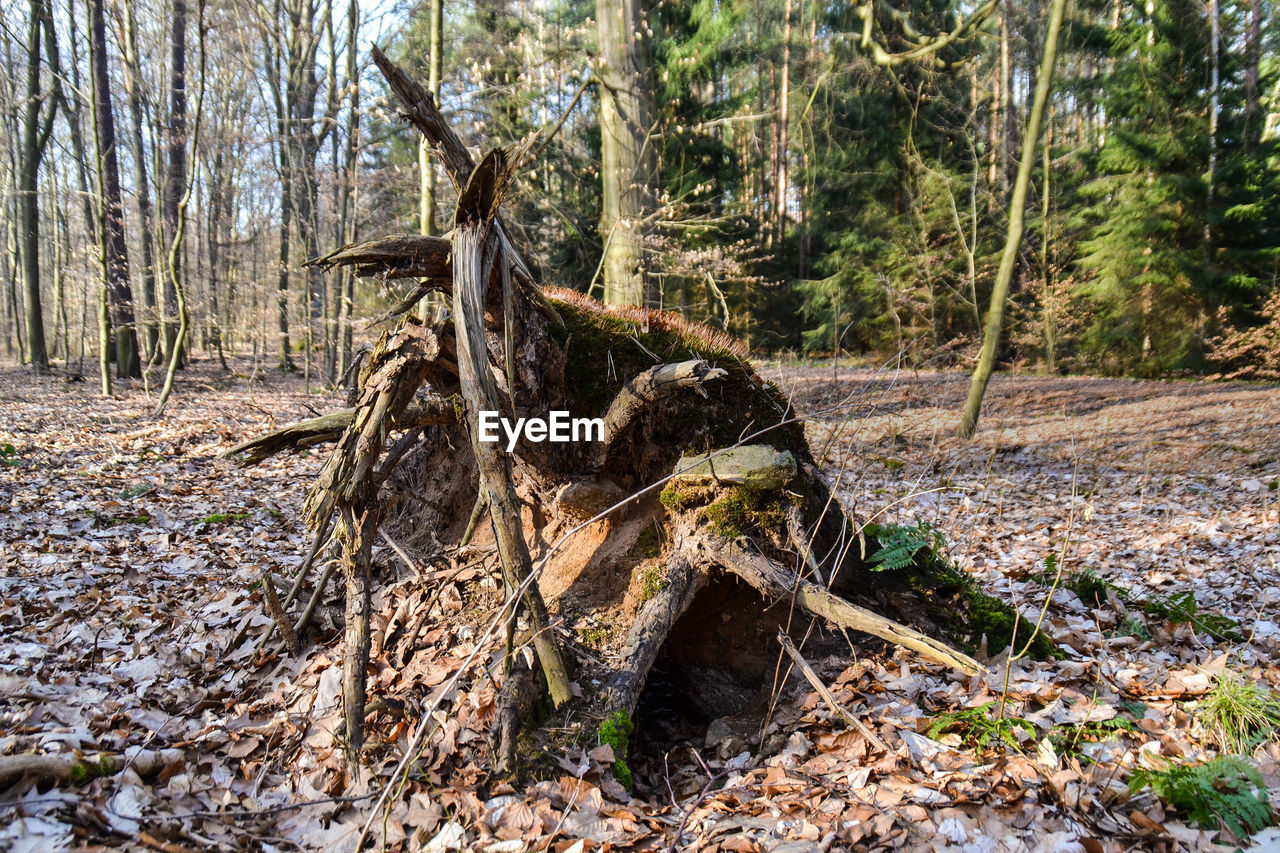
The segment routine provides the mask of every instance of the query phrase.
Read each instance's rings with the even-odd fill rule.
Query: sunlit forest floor
[[[985,588],[1035,619],[1050,593],[1054,564],[1064,572],[1042,625],[1063,655],[1047,661],[980,655],[990,672],[965,678],[876,643],[859,643],[845,656],[812,660],[840,705],[875,729],[893,752],[877,753],[794,674],[762,738],[687,741],[656,761],[650,743],[633,797],[611,782],[596,743],[577,744],[537,783],[518,791],[486,774],[499,644],[464,666],[479,632],[461,616],[492,564],[449,576],[410,568],[382,548],[383,586],[375,601],[370,773],[354,781],[344,768],[337,725],[341,642],[332,611],[322,608],[316,641],[298,659],[262,637],[270,624],[260,593],[267,573],[283,583],[298,569],[311,538],[299,523],[300,505],[324,450],[241,469],[216,455],[246,437],[335,408],[339,394],[306,394],[300,377],[253,379],[246,360],[227,375],[202,362],[184,372],[168,412],[158,420],[140,383],[122,383],[112,399],[99,396],[92,381],[39,380],[11,365],[0,373],[0,758],[28,752],[102,759],[103,777],[50,788],[25,779],[0,779],[0,849],[351,850],[365,821],[387,850],[767,850],[860,849],[1049,850],[1208,849],[1231,838],[1127,784],[1134,770],[1212,759],[1221,749],[1197,712],[1224,671],[1280,686],[1280,387],[1256,385],[997,376],[974,442],[952,438],[968,380],[960,375],[763,367],[810,419],[810,443],[856,515],[881,524],[926,522],[945,536],[944,552]],[[389,776],[426,703],[438,700],[437,729],[403,785]],[[1249,756],[1280,804],[1280,746],[1264,743]],[[389,811],[372,813],[373,797],[397,784]],[[1004,697],[1006,726],[988,723]]]

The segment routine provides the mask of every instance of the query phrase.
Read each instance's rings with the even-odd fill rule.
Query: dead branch
[[[338,440],[352,423],[357,411],[357,407],[350,407],[289,425],[266,434],[250,439],[219,454],[222,458],[245,454],[237,463],[244,467],[252,466],[280,452],[295,452],[315,445]],[[392,420],[391,429],[404,429],[453,423],[457,421],[457,410],[452,399],[437,397],[416,400]]]
[[[606,708],[609,712],[620,710],[632,714],[650,671],[669,632],[706,582],[706,572],[699,571],[685,554],[678,551],[668,557],[663,589],[643,603],[619,650],[621,665],[616,674],[606,685]]]
[[[123,756],[105,755],[95,761],[74,756],[33,753],[0,756],[0,788],[23,778],[52,782],[56,784],[78,783],[96,778],[113,775],[128,766],[144,777],[150,776],[169,764],[184,760],[182,751],[175,748],[152,750],[130,746]]]
[[[739,577],[764,594],[780,599],[790,598],[794,592],[796,603],[805,610],[834,624],[867,633],[916,652],[928,659],[956,669],[968,675],[975,675],[984,668],[969,656],[915,630],[851,603],[818,585],[802,579],[762,555],[749,552],[719,537],[709,536],[697,543],[709,560]]]
[[[293,627],[280,601],[274,585],[274,578],[268,568],[262,575],[262,584],[266,608],[279,630],[287,648],[294,657],[299,657],[301,653],[301,647],[297,634],[293,631]]]
[[[354,266],[358,276],[380,276],[388,279],[415,278],[430,279],[437,288],[447,290],[452,286],[451,245],[448,239],[432,236],[401,234],[347,244],[323,256],[307,261],[305,265],[327,269],[344,266]]]
[[[888,752],[889,748],[874,732],[840,705],[803,656],[795,647],[790,638],[780,630],[777,637],[783,649],[793,661],[808,681],[819,693],[832,711],[864,735],[874,747],[884,752]]]

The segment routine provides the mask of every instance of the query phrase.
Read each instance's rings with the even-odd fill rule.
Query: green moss
[[[220,524],[244,520],[251,518],[253,514],[247,513],[214,513],[198,521],[197,524]]]
[[[617,633],[617,626],[596,625],[578,629],[578,638],[583,644],[593,648],[603,648]]]
[[[659,499],[663,506],[673,512],[682,512],[690,507],[705,503],[708,496],[706,490],[698,488],[682,483],[673,480],[669,482],[659,495]]]
[[[641,571],[640,578],[640,599],[641,603],[651,599],[666,588],[667,580],[661,564],[654,562],[645,564]]]
[[[764,490],[743,486],[736,486],[729,489],[717,500],[705,508],[702,514],[712,531],[728,538],[734,538],[755,531],[769,531],[778,529],[785,525],[788,493],[775,490]]]
[[[970,576],[934,553],[929,558],[898,574],[905,577],[907,585],[916,592],[922,602],[955,644],[968,653],[976,652],[985,634],[989,653],[994,654],[1009,646],[1017,625],[1017,651],[1022,651],[1035,625],[1021,617],[1015,608],[1001,600],[978,589]],[[1038,659],[1059,658],[1065,656],[1045,634],[1037,632],[1028,654]],[[895,573],[885,572],[882,577]]]
[[[94,779],[114,775],[119,769],[119,764],[115,758],[103,755],[97,762],[79,761],[72,766],[68,774],[68,781],[74,785],[82,785]]]
[[[600,726],[600,741],[612,747],[615,759],[611,769],[615,779],[629,791],[633,790],[634,780],[627,762],[630,738],[634,730],[634,724],[625,712],[617,711],[605,720]]]
[[[987,652],[994,654],[1008,647],[1013,641],[1016,627],[1017,652],[1021,652],[1035,627],[1033,623],[1021,618],[1016,609],[995,597],[976,590],[969,590],[969,597],[967,645],[976,649],[984,634],[987,638]],[[1037,632],[1028,653],[1039,660],[1064,655],[1042,632]]]
[[[1067,573],[1059,581],[1059,586],[1071,590],[1088,606],[1099,607],[1106,605],[1109,599],[1108,591],[1113,591],[1122,600],[1128,600],[1129,589],[1106,581],[1089,568],[1078,572]],[[1056,569],[1051,561],[1047,561],[1046,569],[1032,576],[1033,580],[1044,585],[1052,585],[1056,576]]]

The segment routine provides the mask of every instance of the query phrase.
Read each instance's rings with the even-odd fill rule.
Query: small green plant
[[[1025,719],[1014,717],[995,717],[992,712],[996,703],[992,702],[977,707],[948,712],[939,715],[927,732],[927,737],[935,738],[944,733],[954,733],[960,736],[963,746],[980,751],[1001,744],[1019,751],[1020,743],[1017,734],[1019,729],[1033,736],[1035,732],[1034,725]]]
[[[223,524],[232,522],[245,520],[251,518],[253,514],[245,512],[246,513],[214,513],[198,521],[197,524]]]
[[[0,465],[8,467],[13,467],[21,464],[17,458],[17,449],[12,443],[6,443],[0,446]]]
[[[661,552],[661,543],[656,526],[650,526],[641,530],[636,539],[633,549],[633,553],[642,558],[647,559],[657,557]]]
[[[1236,756],[1224,756],[1203,764],[1175,765],[1163,770],[1136,769],[1130,778],[1129,787],[1134,792],[1148,786],[1171,806],[1185,814],[1202,828],[1213,830],[1221,824],[1240,840],[1274,823],[1274,816],[1268,801],[1265,784],[1259,773],[1245,760]]]
[[[617,711],[605,720],[600,726],[600,741],[612,747],[615,759],[611,767],[614,778],[629,791],[633,790],[634,780],[627,762],[629,751],[629,741],[634,729],[634,724],[625,712]]]
[[[1082,571],[1065,574],[1058,585],[1070,590],[1076,594],[1083,603],[1091,607],[1105,606],[1109,599],[1108,592],[1113,591],[1122,601],[1129,597],[1129,590],[1105,580],[1091,570],[1087,569]],[[1046,569],[1032,576],[1032,579],[1044,585],[1052,585],[1057,570],[1046,560]]]
[[[102,514],[94,510],[90,509],[86,511],[89,516],[93,518],[101,525],[109,528],[117,525],[128,524],[144,524],[149,523],[153,518],[147,514],[111,516]]]
[[[640,574],[640,602],[648,601],[666,588],[667,580],[661,563],[655,562],[645,563]]]
[[[1136,727],[1133,721],[1123,717],[1116,717],[1105,721],[1088,721],[1076,724],[1066,724],[1055,726],[1048,734],[1049,742],[1059,754],[1079,754],[1081,743],[1098,743],[1113,739],[1122,732],[1131,731]]]
[[[924,549],[930,557],[937,557],[947,547],[943,534],[927,521],[917,518],[915,525],[879,524],[866,525],[866,533],[876,539],[881,547],[869,557],[870,567],[873,571],[887,571],[900,570],[917,564],[917,554]]]
[[[154,487],[151,484],[139,482],[127,487],[118,494],[121,500],[130,500],[147,494],[153,491]]]
[[[1205,633],[1220,642],[1240,643],[1245,639],[1234,620],[1220,614],[1200,610],[1192,591],[1187,591],[1168,598],[1153,596],[1148,598],[1143,605],[1144,612],[1148,615],[1163,619],[1171,624],[1189,623],[1197,633]]]
[[[1125,636],[1131,636],[1141,641],[1147,641],[1151,640],[1151,635],[1145,623],[1142,619],[1134,614],[1126,614],[1124,620],[1110,636],[1114,637]]]
[[[1263,741],[1280,739],[1280,697],[1230,670],[1225,670],[1216,678],[1213,690],[1201,703],[1196,714],[1201,723],[1210,733],[1223,751],[1247,754]]]

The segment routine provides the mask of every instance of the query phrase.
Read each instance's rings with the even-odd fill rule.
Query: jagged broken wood
[[[454,327],[458,348],[459,382],[467,410],[471,444],[493,526],[503,572],[509,591],[524,587],[523,604],[534,631],[532,640],[554,705],[558,708],[570,699],[569,679],[555,637],[551,632],[547,609],[536,584],[523,584],[532,572],[532,562],[525,538],[509,459],[496,442],[482,442],[478,422],[482,411],[500,411],[498,392],[490,369],[483,325],[489,266],[506,263],[503,246],[493,225],[500,198],[510,177],[503,153],[491,152],[477,168],[460,197],[454,231]]]
[[[660,400],[682,389],[691,388],[706,396],[702,386],[725,376],[727,371],[710,366],[704,360],[697,359],[671,364],[660,364],[649,369],[635,377],[617,393],[603,417],[603,440],[597,445],[589,466],[598,469],[603,466],[610,452],[626,430],[642,413],[650,410]]]

